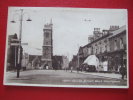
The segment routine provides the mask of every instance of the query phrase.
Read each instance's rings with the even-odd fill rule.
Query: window
[[[97,44],[95,44],[95,54],[97,54],[97,50],[98,48]]]
[[[117,40],[115,40],[114,45],[114,50],[117,50]]]
[[[46,42],[46,45],[48,45],[48,42]]]
[[[91,49],[91,53],[92,55],[94,51],[92,50],[94,50],[92,45]]]
[[[49,50],[47,46],[45,49],[45,54],[49,54],[48,53]]]
[[[44,33],[46,34],[46,38],[50,37],[49,36],[49,33],[48,32]]]
[[[124,49],[123,38],[120,38],[120,49]]]
[[[97,54],[99,54],[99,48],[101,47],[97,46]]]
[[[104,40],[104,43],[107,43],[107,40]]]
[[[105,45],[105,52],[107,52],[107,45]]]
[[[96,50],[96,55],[97,53],[97,48]]]
[[[91,53],[91,47],[89,47],[88,50],[88,55],[92,54]]]

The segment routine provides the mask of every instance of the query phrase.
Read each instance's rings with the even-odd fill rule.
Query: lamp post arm
[[[23,17],[25,13],[24,14],[23,9],[18,10],[20,11],[20,18],[19,22],[20,20],[19,33],[19,42],[18,51],[18,55],[17,68],[17,78],[19,78],[20,71],[21,67],[21,62],[22,58],[21,60],[22,56],[21,58],[22,54],[22,46],[21,48],[22,43],[21,45],[22,34],[23,24],[22,26],[23,22]],[[31,19],[29,17],[27,21],[31,21]],[[10,22],[15,23],[14,19]],[[18,15],[18,13],[15,14]]]
[[[21,44],[22,32],[22,27],[23,15],[23,9],[20,9],[21,12],[20,15],[21,13],[20,18],[20,33],[19,36],[20,34],[19,38]]]

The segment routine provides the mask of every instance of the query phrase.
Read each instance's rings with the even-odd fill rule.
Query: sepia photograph
[[[3,84],[13,86],[28,86],[51,87],[61,87],[84,88],[129,88],[129,77],[128,54],[128,14],[127,9],[105,9],[87,8],[53,7],[8,7],[7,31],[6,36],[6,50],[5,57],[4,76],[4,80]]]

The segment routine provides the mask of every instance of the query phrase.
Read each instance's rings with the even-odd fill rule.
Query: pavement
[[[5,78],[6,78],[5,83],[14,84],[18,83],[19,84],[34,84],[57,85],[87,85],[104,86],[125,86],[127,85],[127,81],[126,79],[124,80],[121,79],[121,75],[119,74],[109,73],[87,72],[78,72],[73,70],[72,73],[69,69],[68,71],[62,70],[27,70],[25,71],[21,71],[20,73],[20,77],[18,78],[16,78],[17,74],[15,71],[9,71],[4,74],[6,75]]]
[[[121,76],[121,74],[116,74],[117,73],[85,72],[83,71],[81,72],[80,70],[79,72],[76,71],[72,71],[73,73],[79,73],[79,74],[88,74],[88,75],[101,76],[101,77],[106,77],[107,78],[121,79],[122,76]],[[22,71],[20,73],[23,74],[24,76],[29,75],[29,73],[33,73],[33,74],[36,73],[37,70],[26,70],[26,71]],[[15,77],[17,75],[13,73],[17,73],[13,71],[12,72],[10,71],[10,72],[7,72],[8,74],[6,74],[11,77],[12,76],[12,77]],[[66,72],[71,72],[70,70]],[[125,80],[127,80],[127,78],[125,77]],[[41,70],[38,70],[38,71],[41,71]],[[47,70],[48,72],[49,70]],[[43,70],[42,71],[43,71]]]
[[[121,79],[122,75],[121,77],[121,74],[111,73],[107,73],[95,72],[86,72],[82,71],[84,72],[79,71],[78,73],[86,74],[90,75],[103,76],[101,77],[112,78]],[[76,73],[78,72],[76,71],[72,71]],[[125,77],[125,79],[126,79],[126,78]]]
[[[122,79],[120,78],[122,77],[121,74],[111,73],[107,73],[95,72],[78,72],[80,73],[92,75],[100,76],[110,78]],[[125,79],[127,79],[126,76]]]

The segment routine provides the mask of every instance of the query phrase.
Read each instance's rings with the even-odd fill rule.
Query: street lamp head
[[[26,21],[32,21],[29,17]]]
[[[12,23],[16,23],[13,19],[11,22]]]

